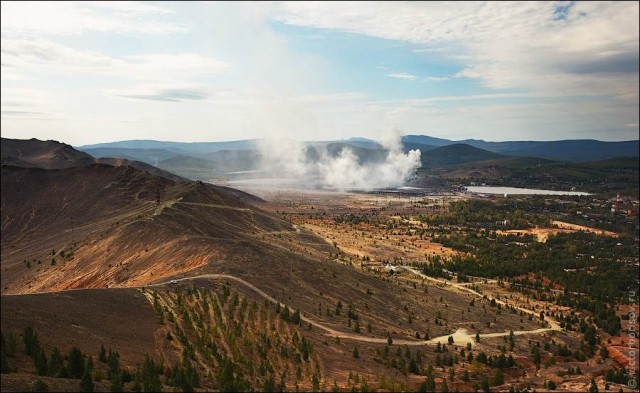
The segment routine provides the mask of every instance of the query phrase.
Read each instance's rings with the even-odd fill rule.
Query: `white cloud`
[[[13,79],[26,77],[34,72],[43,73],[83,73],[108,75],[137,80],[164,80],[168,78],[189,79],[216,73],[226,68],[228,64],[219,60],[203,55],[195,53],[155,54],[145,54],[113,57],[96,52],[78,50],[52,41],[40,39],[32,39],[2,38],[2,72],[4,81],[5,70]]]
[[[1,93],[1,106],[2,118],[8,117],[17,119],[34,120],[43,119],[52,120],[60,117],[60,107],[56,104],[55,95],[47,91],[40,89],[6,87],[4,86],[0,89]]]
[[[451,77],[446,76],[444,77],[428,77],[423,80],[423,82],[443,82],[451,79]]]
[[[129,99],[168,102],[200,101],[208,99],[211,95],[210,90],[203,86],[192,85],[168,84],[166,85],[158,84],[152,85],[142,85],[122,90],[106,90],[107,95]]]
[[[317,103],[334,103],[338,104],[347,101],[353,101],[366,99],[368,96],[367,94],[355,92],[346,92],[342,93],[316,94],[307,94],[299,96],[294,100],[300,102]]]
[[[228,63],[203,55],[196,53],[178,53],[176,54],[152,54],[125,56],[120,61],[119,65],[120,69],[123,74],[132,74],[139,78],[166,78],[178,76],[181,78],[189,78],[213,74],[221,71],[228,67]]]
[[[45,34],[65,36],[70,35],[76,35],[87,32],[145,33],[149,34],[166,33],[185,31],[185,27],[161,20],[163,15],[170,12],[165,8],[147,3],[133,2],[32,2],[5,1],[1,2],[1,28],[3,37],[10,35],[24,35]]]
[[[415,75],[404,73],[390,73],[392,74],[387,74],[387,76],[393,78],[397,79],[414,80],[417,78]]]
[[[610,99],[605,97],[595,100],[574,101],[574,99],[561,97],[539,101],[505,99],[498,103],[487,97],[478,96],[474,99],[469,100],[453,97],[440,101],[429,99],[398,100],[375,103],[372,112],[382,114],[384,122],[401,125],[403,129],[414,130],[418,133],[454,139],[478,138],[488,140],[556,140],[566,138],[590,138],[602,140],[622,140],[637,139],[637,133],[630,132],[625,125],[637,122],[638,110],[638,102],[619,102],[615,105],[609,105]],[[506,95],[502,98],[510,98]]]
[[[441,96],[422,98],[413,98],[390,100],[371,101],[370,103],[391,105],[398,104],[403,106],[408,105],[422,105],[452,101],[467,101],[490,100],[509,98],[519,98],[536,97],[536,95],[531,93],[492,93],[488,94],[475,94],[463,95]]]
[[[558,94],[617,95],[637,91],[638,85],[639,2],[580,2],[570,6],[563,19],[554,14],[558,7],[570,4],[557,2],[462,2],[458,3],[432,2],[329,2],[280,2],[276,15],[276,19],[289,24],[345,31],[376,37],[425,45],[413,52],[451,52],[455,59],[464,50],[467,66],[456,77],[476,78],[489,88],[522,88],[553,95]]]
[[[637,138],[638,104],[638,36],[638,3],[578,3],[570,7],[563,20],[552,13],[560,3],[545,2],[481,3],[374,2],[358,3],[146,3],[36,3],[2,2],[2,136],[12,132],[79,143],[135,137],[197,141],[276,136],[312,140],[360,136],[376,138],[393,124],[410,133],[423,133],[449,138],[526,139],[588,137],[599,139]],[[324,34],[318,30],[274,27],[274,19],[293,25],[331,29],[396,41],[392,44],[416,60],[410,67],[394,58],[373,70],[377,75],[405,79],[407,88],[392,99],[373,80],[363,95],[350,83],[341,91],[335,81],[351,79],[354,69],[342,66],[337,75],[333,55],[312,48],[327,43],[306,39],[304,50],[297,46],[298,34],[351,41],[351,35]],[[431,64],[432,57],[452,72],[413,67],[420,62]],[[447,86],[446,80],[456,87],[455,93],[442,93]],[[478,89],[478,84],[491,88],[509,88],[508,92],[486,89]],[[34,121],[41,116],[67,121]],[[8,91],[5,87],[21,87],[23,91]],[[39,97],[35,88],[49,93]]]

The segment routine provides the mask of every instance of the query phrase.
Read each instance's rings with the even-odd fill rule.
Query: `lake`
[[[558,191],[535,189],[509,187],[489,186],[467,186],[466,189],[468,192],[481,194],[516,195],[563,195],[586,196],[591,194],[585,192],[571,191]]]

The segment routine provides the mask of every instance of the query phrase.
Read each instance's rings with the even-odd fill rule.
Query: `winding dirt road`
[[[402,268],[422,278],[459,289],[459,290],[468,292],[483,299],[484,295],[468,287],[464,284],[454,283],[447,280],[442,280],[430,277],[409,266],[402,266]],[[561,328],[557,322],[546,315],[545,320],[550,327],[531,330],[521,331],[513,331],[514,336],[530,334],[538,334],[550,331],[560,331]],[[464,329],[459,329],[452,334],[455,343],[465,343],[475,341],[475,335],[470,334]],[[500,332],[498,333],[488,333],[480,334],[480,338],[488,338],[509,336],[511,332]],[[534,316],[539,319],[539,315],[536,311],[516,306],[514,306],[515,309]],[[428,341],[431,343],[444,342],[449,336],[442,336]],[[505,306],[510,306],[505,302],[494,298],[496,303]],[[489,302],[493,299],[488,298]]]
[[[452,336],[456,344],[464,344],[475,341],[475,334],[471,334],[465,329],[458,329],[454,333],[433,338],[429,340],[416,340],[394,339],[393,343],[401,345],[416,346],[428,344],[447,343],[450,336]],[[239,283],[249,288],[261,296],[274,303],[278,303],[278,301],[252,284],[238,277],[225,274],[205,274],[192,277],[187,277],[150,285],[146,287],[161,286],[169,284],[173,281],[177,282],[201,278],[220,279],[228,279]],[[313,326],[325,331],[327,335],[335,338],[348,339],[365,342],[376,343],[387,343],[387,338],[380,338],[368,337],[352,333],[341,332],[321,324],[305,316],[301,316],[301,320],[310,324]],[[410,267],[402,267],[407,270],[421,277],[441,283],[445,283],[459,289],[473,294],[482,298],[483,295],[463,285],[429,277]],[[550,327],[524,331],[513,331],[514,336],[530,334],[538,334],[553,330],[557,331],[561,330],[560,326],[554,321],[547,317],[546,320]],[[512,333],[508,332],[488,333],[480,334],[480,338],[488,338],[508,336]],[[538,317],[534,311],[519,307],[514,307],[524,312]],[[508,305],[504,302],[496,299],[497,304]]]
[[[143,286],[136,288],[145,288],[162,286],[189,280],[202,279],[222,279],[234,281],[245,286],[264,298],[275,303],[280,302],[252,284],[238,277],[225,274],[203,274],[195,276],[181,278]],[[475,335],[462,328],[450,334],[437,337],[427,340],[392,339],[394,344],[413,346],[442,343],[447,343],[450,335],[456,344],[464,344],[475,341]],[[336,338],[354,340],[364,342],[387,344],[387,338],[379,338],[369,337],[353,333],[339,331],[321,324],[301,314],[301,320],[326,332],[326,335]],[[482,298],[482,294],[463,285],[427,276],[410,266],[402,266],[405,270],[431,281],[450,286]],[[532,334],[539,334],[550,331],[561,331],[560,325],[547,316],[546,321],[550,327],[531,330],[513,332],[514,336]],[[96,288],[84,288],[59,291],[49,291],[27,294],[4,294],[1,296],[22,296],[73,291],[91,290]],[[509,336],[511,332],[482,333],[479,338],[488,338]],[[515,308],[524,312],[538,317],[535,311],[515,306]],[[496,299],[497,304],[508,305],[504,302]]]
[[[249,288],[261,296],[272,302],[283,304],[261,290],[252,284],[240,278],[231,275],[221,274],[205,274],[197,276],[182,278],[160,283],[148,285],[146,287],[162,286],[172,283],[172,281],[178,282],[200,278],[221,279],[226,279],[235,281]],[[347,339],[351,339],[359,341],[375,343],[387,343],[387,338],[375,338],[349,333],[341,332],[321,324],[305,316],[301,315],[301,320],[310,324],[313,326],[325,331],[327,335],[334,338]],[[414,346],[419,345],[423,345],[428,342],[421,340],[410,340],[394,339],[393,343],[404,345],[410,345]]]

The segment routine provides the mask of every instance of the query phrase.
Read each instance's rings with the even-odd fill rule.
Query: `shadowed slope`
[[[3,291],[29,292],[34,290],[140,284],[163,276],[179,273],[207,263],[211,258],[218,259],[232,241],[243,239],[247,233],[266,231],[294,231],[289,223],[273,217],[247,202],[260,202],[259,198],[237,191],[197,182],[178,182],[127,166],[116,167],[103,164],[92,164],[84,167],[53,170],[7,166],[2,167],[2,283]]]
[[[86,153],[75,150],[69,145],[57,142],[52,140],[46,141],[42,141],[35,139],[25,140],[21,140],[2,138],[0,147],[2,165],[13,165],[25,167],[36,167],[50,169],[66,168],[79,166],[90,165],[95,161],[93,157]]]

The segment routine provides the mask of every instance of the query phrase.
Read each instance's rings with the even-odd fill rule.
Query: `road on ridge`
[[[459,283],[454,283],[450,281],[437,279],[426,275],[412,267],[408,266],[400,266],[404,269],[422,278],[435,282],[451,286],[460,290],[468,292],[476,296],[483,298],[485,296],[480,293]],[[537,334],[549,331],[560,331],[561,328],[557,322],[548,316],[544,319],[550,327],[531,330],[519,331],[513,331],[513,335]],[[452,335],[455,343],[467,343],[475,340],[475,335],[470,334],[464,329],[459,329]],[[480,334],[480,338],[488,338],[509,336],[512,332],[499,332],[497,333],[488,333]],[[524,308],[515,305],[514,308],[537,318],[540,316],[535,311]],[[435,344],[443,339],[447,340],[449,336],[442,336],[428,341]],[[509,306],[504,301],[493,299],[497,303],[505,306]],[[493,300],[488,298],[489,301]]]
[[[447,343],[450,336],[452,336],[455,343],[462,344],[475,341],[475,335],[468,333],[466,329],[458,329],[454,333],[433,338],[429,340],[416,340],[394,339],[393,343],[401,345],[416,346],[428,344]],[[169,284],[173,281],[177,282],[201,278],[220,279],[226,279],[235,281],[249,288],[261,296],[275,303],[281,303],[254,285],[238,277],[225,274],[204,274],[196,276],[177,279],[155,284],[147,285],[147,287],[160,286]],[[341,332],[321,324],[305,316],[300,316],[302,320],[326,332],[326,334],[335,338],[350,339],[364,342],[379,343],[387,343],[387,339],[362,336],[357,334]],[[434,281],[451,285],[456,288],[473,294],[482,298],[484,296],[478,292],[459,284],[436,279],[425,275],[418,271],[410,267],[402,267],[407,270],[421,277]],[[550,318],[546,320],[550,327],[523,331],[513,331],[513,335],[539,334],[549,331],[557,331],[561,330],[560,326]],[[480,338],[488,338],[508,336],[512,333],[508,332],[486,333],[480,334]],[[519,307],[514,307],[524,312],[538,317],[534,311]],[[505,302],[496,299],[496,302],[506,306]]]
[[[226,274],[202,274],[195,276],[180,278],[153,284],[149,284],[135,288],[143,288],[156,287],[189,280],[202,279],[223,279],[235,281],[247,287],[271,302],[283,304],[254,285],[238,277]],[[417,340],[393,339],[393,343],[401,345],[416,346],[430,344],[447,343],[450,335],[456,344],[464,344],[475,341],[475,335],[470,333],[465,329],[461,328],[450,334],[437,337],[427,340]],[[363,336],[358,334],[339,331],[319,323],[301,314],[301,320],[326,332],[327,335],[334,338],[347,339],[365,342],[386,344],[389,339]],[[403,266],[403,268],[421,277],[441,284],[445,284],[470,293],[483,298],[482,294],[463,285],[427,276],[410,266]],[[548,316],[546,320],[550,327],[531,330],[519,331],[513,331],[514,335],[538,334],[550,331],[561,331],[560,326]],[[80,291],[96,289],[123,289],[128,287],[117,288],[84,288],[59,291],[47,291],[24,294],[5,294],[1,296],[20,296],[50,293],[58,293],[70,291]],[[480,338],[488,338],[509,336],[511,332],[481,333]],[[534,311],[519,307],[514,308],[538,317]],[[497,300],[495,302],[507,306],[505,302]]]
[[[274,303],[282,303],[252,284],[238,277],[227,274],[201,274],[196,276],[179,278],[154,284],[148,284],[135,288],[143,288],[156,287],[183,281],[205,278],[220,280],[229,280],[237,282],[245,286],[264,298]],[[429,340],[416,340],[394,339],[393,343],[401,345],[416,346],[428,344],[447,343],[450,335],[456,344],[464,344],[475,341],[475,335],[470,333],[465,329],[458,329],[453,333],[433,338]],[[367,337],[359,334],[342,332],[321,324],[301,314],[300,319],[324,331],[331,337],[372,343],[387,344],[387,338]],[[437,283],[449,285],[463,291],[468,292],[476,296],[483,297],[482,294],[460,284],[427,276],[409,266],[403,266],[403,268],[418,276]],[[553,319],[546,317],[550,327],[531,330],[521,330],[513,332],[514,336],[529,334],[538,334],[554,330],[558,331],[562,329]],[[16,296],[35,295],[47,293],[58,293],[70,291],[86,291],[99,288],[81,288],[59,291],[48,291],[33,293],[5,294],[1,296]],[[499,332],[497,333],[481,333],[479,338],[487,338],[508,336],[512,332]],[[515,308],[538,317],[534,311],[519,307]],[[506,305],[501,299],[495,302]],[[101,288],[103,289],[119,289],[115,288]]]

